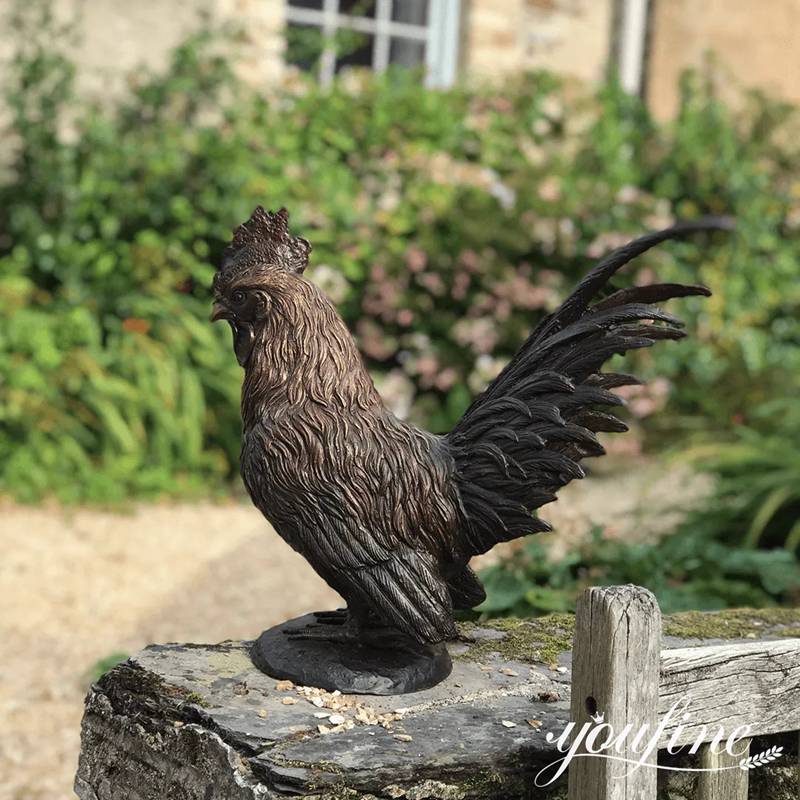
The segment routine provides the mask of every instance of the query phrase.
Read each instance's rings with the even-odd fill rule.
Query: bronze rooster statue
[[[608,280],[627,262],[663,241],[698,231],[730,228],[727,219],[706,218],[645,235],[604,257],[560,306],[537,326],[516,354],[447,435],[434,435],[398,419],[385,407],[368,374],[352,336],[333,305],[303,274],[311,248],[306,240],[289,235],[286,209],[271,214],[260,207],[237,229],[214,281],[214,320],[226,319],[232,328],[234,352],[244,372],[241,406],[243,425],[241,473],[252,500],[279,533],[347,602],[347,610],[318,615],[318,623],[292,632],[297,638],[355,642],[375,629],[395,629],[424,645],[456,637],[454,610],[476,607],[486,596],[469,560],[501,542],[551,528],[534,513],[571,479],[584,477],[581,459],[604,453],[595,433],[626,431],[626,425],[605,409],[623,403],[611,390],[638,382],[629,375],[600,372],[605,362],[613,355],[684,336],[680,320],[652,305],[672,298],[710,294],[703,285],[655,284],[607,292]]]

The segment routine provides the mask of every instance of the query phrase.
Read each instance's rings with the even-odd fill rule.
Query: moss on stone
[[[505,659],[531,663],[550,664],[556,662],[559,654],[571,649],[574,632],[574,616],[570,614],[553,614],[548,616],[526,620],[511,618],[498,619],[479,624],[471,623],[461,623],[461,636],[470,643],[467,650],[455,657],[481,662],[488,660],[491,654],[496,653]],[[503,633],[502,637],[497,638],[481,637],[478,631],[487,629]]]
[[[689,611],[666,616],[663,621],[663,631],[665,635],[689,639],[730,639],[759,638],[766,635],[775,636],[800,637],[800,608],[782,608],[748,609],[731,609],[715,612]]]
[[[317,798],[320,800],[372,800],[375,795],[365,795],[353,789],[343,786],[328,787],[324,790],[320,790],[312,786],[308,790],[313,793],[305,796],[312,798]]]
[[[477,794],[479,796],[485,794],[490,796],[496,793],[500,787],[506,787],[509,782],[508,777],[500,773],[489,770],[479,771],[461,784],[463,788],[473,796]]]
[[[566,800],[566,780],[559,780],[554,786],[534,789],[531,775],[525,775],[521,772],[507,773],[501,773],[490,770],[481,770],[471,777],[460,782],[458,786],[464,793],[465,798],[469,800],[520,800],[524,798],[536,797],[545,800]]]
[[[467,797],[465,789],[460,785],[429,779],[424,779],[418,783],[408,786],[393,784],[383,787],[381,794],[395,800],[463,800]]]
[[[183,697],[185,702],[205,708],[209,708],[210,704],[197,692],[192,691],[184,694]]]
[[[571,650],[576,618],[571,614],[553,614],[544,617],[528,619],[505,618],[479,623],[468,622],[460,623],[461,638],[468,644],[467,649],[455,658],[485,663],[495,653],[505,660],[532,663],[553,664],[561,653]],[[742,639],[766,637],[800,637],[800,608],[776,608],[762,609],[731,609],[714,612],[684,612],[665,616],[663,622],[664,635],[688,639]],[[481,636],[480,631],[487,630],[500,632],[502,637]]]
[[[252,670],[252,661],[247,648],[237,648],[222,650],[210,650],[207,657],[209,666],[214,668],[208,672],[216,678],[222,677],[236,677]]]

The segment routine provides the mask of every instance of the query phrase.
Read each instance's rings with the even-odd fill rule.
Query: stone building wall
[[[78,15],[80,42],[75,51],[79,88],[87,94],[113,96],[125,89],[126,75],[139,68],[158,69],[165,66],[170,50],[198,26],[203,12],[217,22],[233,22],[242,32],[234,63],[239,73],[254,84],[268,86],[283,74],[285,0],[53,0],[61,18]],[[800,50],[800,0],[651,0],[651,33],[646,86],[648,102],[659,118],[674,115],[678,97],[678,75],[688,66],[702,66],[709,51],[715,51],[723,91],[738,84],[761,87],[787,99],[800,102],[800,72],[797,54]],[[588,81],[601,80],[614,50],[613,22],[616,0],[462,0],[463,11],[459,60],[461,76],[498,77],[523,69],[543,67]],[[0,67],[13,48],[15,33],[5,21],[4,10],[13,0],[0,0]]]
[[[650,107],[659,118],[671,118],[677,110],[679,74],[688,67],[701,67],[708,62],[708,53],[713,52],[714,70],[720,78],[717,84],[722,93],[732,93],[740,86],[757,87],[788,100],[800,103],[800,0],[661,0],[651,0],[653,4],[652,34],[648,73],[647,96]]]
[[[465,15],[462,40],[462,64],[468,74],[493,77],[528,68],[545,68],[587,80],[600,80],[603,76],[610,50],[614,0],[463,0]]]
[[[76,27],[75,61],[78,67],[77,84],[81,92],[94,97],[114,95],[124,91],[127,76],[139,69],[158,70],[165,67],[171,50],[200,27],[204,16],[217,23],[231,23],[241,29],[234,64],[239,73],[256,83],[273,81],[282,72],[284,41],[282,29],[284,24],[284,0],[54,0],[54,10],[59,20],[75,20]],[[6,17],[0,10],[0,62],[11,53],[15,36]],[[0,0],[0,9],[6,1]]]

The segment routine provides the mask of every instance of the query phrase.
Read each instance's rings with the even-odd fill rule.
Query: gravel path
[[[296,553],[289,549],[250,506],[143,507],[128,515],[83,510],[75,512],[8,507],[1,510],[0,541],[5,558],[0,574],[0,590],[4,607],[0,627],[0,798],[18,800],[63,800],[74,797],[71,790],[78,749],[82,699],[90,683],[93,664],[115,652],[134,652],[152,641],[218,641],[228,638],[252,638],[264,628],[296,613],[335,605],[336,597]]]
[[[73,797],[71,784],[76,764],[82,703],[95,663],[115,652],[134,652],[150,642],[185,641],[209,642],[254,637],[264,628],[305,611],[336,606],[338,598],[248,505],[141,506],[128,513],[0,506],[0,595],[3,600],[0,640],[0,800],[66,800]],[[606,471],[590,480],[569,487],[544,516],[558,526],[559,534],[549,534],[556,551],[567,548],[586,532],[590,523],[606,524],[613,535],[637,538],[666,530],[674,520],[662,512],[681,489],[700,496],[704,487],[680,471],[667,471],[646,462],[627,467],[622,477]],[[647,509],[646,518],[636,510]]]

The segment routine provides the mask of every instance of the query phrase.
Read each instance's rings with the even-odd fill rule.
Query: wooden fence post
[[[621,751],[615,750],[610,754],[624,759],[639,760],[642,753],[634,753],[631,747],[636,732],[646,725],[651,737],[658,724],[659,661],[661,645],[661,613],[653,593],[639,587],[629,585],[587,589],[578,600],[572,666],[571,717],[577,732],[599,712],[617,735],[628,725],[632,726]],[[568,800],[656,800],[657,772],[652,766],[642,766],[631,773],[632,765],[623,761],[590,756],[573,758],[569,768],[568,785]],[[655,765],[658,761],[655,747],[645,763]],[[598,744],[606,738],[601,733]]]
[[[700,767],[713,771],[699,773],[697,789],[697,800],[747,800],[749,785],[749,771],[740,769],[738,765],[742,758],[748,758],[750,744],[749,740],[742,740],[737,744],[737,749],[742,751],[740,755],[732,756],[724,749],[715,753],[707,743],[700,748]]]

